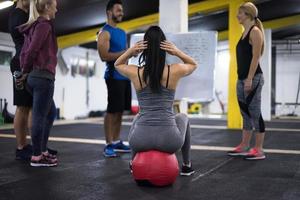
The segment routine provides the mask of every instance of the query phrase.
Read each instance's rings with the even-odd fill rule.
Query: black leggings
[[[238,80],[237,85],[237,93],[238,101],[240,109],[243,119],[243,129],[245,130],[252,131],[255,127],[255,131],[260,133],[264,133],[265,131],[265,124],[261,114],[261,96],[262,88],[264,83],[264,79],[262,74],[259,74],[255,75],[252,81],[252,89],[250,93],[246,93],[244,89],[244,81],[242,80]]]

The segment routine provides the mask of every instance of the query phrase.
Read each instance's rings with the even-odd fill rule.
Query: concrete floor
[[[211,120],[191,119],[193,149],[191,154],[193,163],[196,173],[190,177],[178,177],[175,183],[170,187],[160,188],[138,187],[135,183],[128,169],[128,163],[130,159],[130,154],[122,154],[116,159],[105,159],[102,155],[104,137],[102,121],[94,123],[81,123],[69,125],[59,125],[54,127],[51,136],[50,147],[59,150],[59,166],[54,168],[33,168],[27,163],[14,160],[15,139],[12,134],[14,130],[0,130],[0,199],[11,200],[15,199],[30,200],[40,199],[45,200],[72,200],[76,199],[85,200],[97,199],[110,200],[128,199],[133,200],[189,199],[218,200],[300,200],[300,121],[276,121],[267,123],[268,132],[266,136],[265,147],[267,152],[267,159],[263,161],[247,161],[237,158],[231,158],[226,155],[226,150],[236,145],[239,141],[241,136],[239,131],[223,129],[227,122],[220,120]],[[126,120],[122,128],[122,138],[126,140],[130,125],[130,120]],[[66,142],[66,138],[73,138],[73,142]],[[178,153],[178,160],[181,161],[181,157]]]

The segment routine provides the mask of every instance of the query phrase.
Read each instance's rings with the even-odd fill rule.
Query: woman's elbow
[[[198,63],[196,62],[192,65],[193,67],[193,72],[197,67],[198,69]]]
[[[191,64],[196,68],[197,68],[198,64],[196,60],[194,59],[193,59]]]

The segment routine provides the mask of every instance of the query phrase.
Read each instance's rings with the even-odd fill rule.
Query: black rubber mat
[[[225,151],[209,150],[192,150],[191,156],[196,173],[190,177],[178,177],[176,181],[172,186],[164,188],[156,188],[140,187],[136,185],[129,171],[128,163],[131,158],[130,154],[120,154],[120,158],[106,159],[102,156],[103,145],[63,142],[49,142],[49,147],[59,150],[59,166],[54,168],[31,168],[28,163],[14,161],[15,138],[0,138],[0,199],[30,199],[57,200],[74,199],[87,200],[91,199],[116,200],[122,199],[143,200],[177,199],[194,200],[200,199],[207,200],[258,200],[300,200],[300,154],[280,154],[268,153],[266,160],[257,162],[245,161],[239,158],[233,159],[227,156]],[[231,130],[203,129],[192,129],[192,144],[223,147],[233,147],[240,141],[240,131]],[[56,125],[52,130],[51,137],[62,137],[92,139],[104,139],[103,125],[93,124]],[[271,149],[300,150],[300,132],[274,131],[266,135],[265,148]],[[130,126],[122,126],[122,138],[126,140]],[[0,133],[12,134],[12,130],[0,130]],[[181,154],[177,153],[179,162],[181,162]],[[192,119],[192,125],[196,123]],[[208,123],[202,125],[212,125]],[[274,122],[277,124],[282,122]]]

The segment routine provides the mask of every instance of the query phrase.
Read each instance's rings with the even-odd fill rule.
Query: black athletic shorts
[[[33,99],[31,94],[27,91],[26,87],[25,85],[23,90],[18,90],[15,88],[15,84],[14,79],[13,77],[13,105],[18,106],[28,107],[32,107]],[[20,71],[20,67],[19,62],[17,59],[12,59],[12,60],[10,64],[10,68],[13,75],[14,70],[15,71]],[[26,83],[25,84],[26,86]]]
[[[130,81],[126,80],[106,79],[106,82],[108,94],[108,99],[107,112],[109,113],[113,113],[122,112],[126,110],[131,110],[131,85]]]

